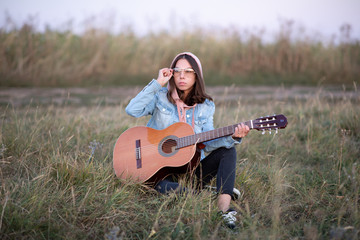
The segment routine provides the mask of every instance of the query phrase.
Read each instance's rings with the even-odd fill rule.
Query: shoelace
[[[224,213],[223,216],[224,220],[228,221],[229,222],[236,222],[236,217],[234,216],[238,213],[235,211],[231,211],[227,213]]]

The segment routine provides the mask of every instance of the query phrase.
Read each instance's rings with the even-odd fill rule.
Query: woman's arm
[[[156,101],[156,93],[169,81],[173,74],[173,70],[168,68],[164,68],[159,70],[158,76],[157,80],[153,80],[134,98],[133,98],[125,109],[128,114],[135,117],[139,117],[147,115],[152,115],[155,107]]]
[[[155,80],[152,80],[149,84],[130,101],[125,110],[126,110],[127,114],[128,114],[134,117],[139,117],[148,115],[152,115],[156,102],[156,93],[162,88],[160,84]]]
[[[231,136],[226,136],[228,137],[223,137],[215,140],[209,141],[204,143],[205,146],[204,151],[209,152],[221,147],[231,148],[232,147],[236,144],[240,144],[242,140],[241,138],[237,138],[235,139]],[[209,110],[209,116],[206,122],[203,126],[202,128],[202,132],[204,132],[209,131],[214,129],[213,118],[213,117],[215,113],[215,106],[213,102],[210,102],[211,106]]]
[[[235,139],[231,136],[227,136],[215,140],[209,141],[204,143],[205,146],[204,151],[209,152],[221,147],[230,148],[237,144],[240,144],[242,140],[242,138],[237,138]]]

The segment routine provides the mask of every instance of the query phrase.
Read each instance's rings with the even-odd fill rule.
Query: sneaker
[[[232,200],[234,200],[241,199],[239,198],[243,195],[242,194],[238,189],[234,188],[233,187],[233,191]],[[214,194],[217,194],[216,189],[218,188],[214,187],[210,186],[211,185],[206,185],[205,188],[206,188]]]
[[[233,200],[234,200],[241,199],[239,198],[243,195],[242,194],[238,189],[234,188],[233,189],[233,197],[232,195]]]
[[[230,229],[234,229],[236,227],[235,223],[237,220],[235,216],[238,213],[235,210],[231,209],[230,209],[224,213],[221,214],[222,218],[223,218],[224,222]]]

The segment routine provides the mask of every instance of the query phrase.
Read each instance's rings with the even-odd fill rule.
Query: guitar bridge
[[[136,157],[136,164],[138,169],[142,167],[141,154],[141,147],[140,140],[136,140],[135,142],[136,146],[136,153],[135,151]]]

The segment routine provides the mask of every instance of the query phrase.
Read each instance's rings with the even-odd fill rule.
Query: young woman
[[[134,98],[130,102],[126,108],[126,112],[130,115],[135,117],[139,117],[147,115],[152,115],[147,125],[149,127],[160,130],[164,129],[173,124],[180,121],[185,122],[191,125],[196,133],[214,130],[213,117],[215,110],[215,106],[210,96],[206,94],[202,68],[200,61],[195,55],[189,52],[185,52],[177,55],[172,62],[169,68],[160,68],[157,80],[153,80]],[[249,130],[248,126],[242,124],[235,128],[235,133],[231,136],[221,138],[206,142],[203,151],[210,152],[206,157],[203,152],[201,154],[201,162],[195,172],[200,181],[204,184],[209,183],[215,176],[218,194],[218,206],[227,225],[231,228],[235,227],[236,218],[233,216],[237,213],[230,208],[230,204],[234,189],[236,162],[236,151],[234,146],[240,143],[242,138],[248,134]],[[177,183],[168,178],[159,182],[154,188],[161,193],[167,193],[171,191],[181,191],[183,188]]]

